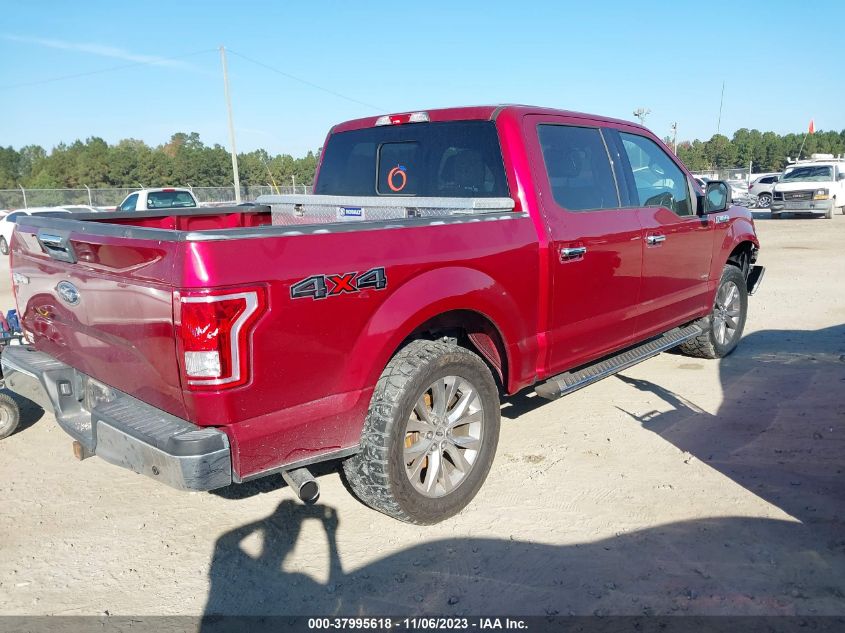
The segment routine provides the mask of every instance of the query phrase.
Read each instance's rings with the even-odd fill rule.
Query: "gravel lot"
[[[49,414],[31,406],[24,411],[24,428],[0,444],[0,614],[96,614],[129,615],[226,613],[441,614],[845,614],[845,278],[845,217],[772,221],[762,211],[757,221],[767,273],[761,291],[751,299],[747,334],[736,353],[721,363],[666,354],[551,404],[525,394],[505,402],[501,442],[491,474],[477,499],[460,516],[432,528],[404,525],[366,508],[348,494],[335,470],[322,475],[322,503],[310,508],[297,503],[279,476],[210,494],[177,492],[95,458],[77,463],[69,439]],[[12,306],[6,257],[0,264],[0,308]]]

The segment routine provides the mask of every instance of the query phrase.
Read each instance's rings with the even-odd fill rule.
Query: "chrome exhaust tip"
[[[320,492],[320,485],[307,468],[299,468],[291,471],[283,471],[282,475],[285,481],[297,495],[304,504],[313,504],[318,500]]]

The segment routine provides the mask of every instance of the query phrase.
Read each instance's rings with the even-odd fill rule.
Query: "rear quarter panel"
[[[358,444],[373,387],[388,360],[408,334],[431,317],[452,310],[472,310],[487,316],[499,330],[511,359],[511,381],[531,381],[538,301],[538,244],[532,220],[515,212],[510,219],[296,236],[194,242],[186,244],[176,281],[181,288],[225,287],[262,282],[268,291],[269,310],[258,322],[252,334],[252,379],[245,387],[217,393],[185,392],[188,417],[199,424],[224,425],[238,447],[234,468],[241,477]],[[362,272],[384,266],[388,284],[384,290],[371,289],[318,299],[290,297],[290,286],[313,275]]]

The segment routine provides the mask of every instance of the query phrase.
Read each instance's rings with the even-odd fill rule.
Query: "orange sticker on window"
[[[403,190],[407,184],[406,168],[401,165],[397,165],[396,167],[392,168],[388,174],[387,182],[390,189],[394,192],[399,192]],[[399,179],[400,183],[396,184],[395,179]]]

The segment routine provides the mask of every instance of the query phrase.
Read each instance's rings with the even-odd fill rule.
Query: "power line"
[[[384,108],[347,96],[338,92],[293,75],[274,67],[241,54],[231,49],[226,49],[229,53],[271,71],[283,76],[340,98],[366,107],[381,112],[385,111]]]
[[[4,86],[0,86],[0,91],[5,91],[18,88],[45,84],[60,81],[116,71],[123,70],[135,67],[149,65],[160,66],[161,62],[170,61],[175,61],[194,56],[210,52],[216,52],[216,49],[206,49],[178,56],[163,58],[158,58],[154,60],[136,62],[108,68],[67,75],[39,80]]]

